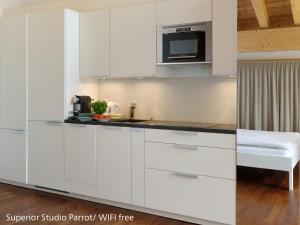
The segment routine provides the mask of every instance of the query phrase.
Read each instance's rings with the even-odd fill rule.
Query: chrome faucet
[[[128,119],[133,120],[134,120],[135,113],[136,103],[132,103],[130,107],[130,118]]]

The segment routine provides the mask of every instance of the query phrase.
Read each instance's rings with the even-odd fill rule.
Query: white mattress
[[[288,157],[292,157],[299,156],[299,150],[297,150],[294,148],[286,149],[270,148],[251,146],[239,145],[238,144],[237,149],[238,154],[249,154],[262,155],[269,156]]]
[[[293,148],[299,150],[300,148],[300,133],[282,132],[261,131],[255,130],[245,130],[241,129],[237,131],[237,143],[238,145],[247,146],[252,146],[265,148],[280,149],[284,149],[289,150]]]

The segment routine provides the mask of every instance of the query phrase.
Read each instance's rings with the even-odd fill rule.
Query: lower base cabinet
[[[145,207],[163,211],[196,218],[228,224],[235,224],[235,216],[233,212],[235,212],[235,180],[221,179],[202,176],[195,176],[151,169],[146,169],[145,184]]]
[[[131,128],[124,127],[104,126],[98,126],[96,131],[97,139],[96,138],[97,146],[97,170],[98,180],[97,185],[98,193],[98,197],[108,200],[124,203],[131,204],[131,176],[132,172],[131,167],[132,167],[131,160]]]
[[[79,124],[68,124],[30,121],[29,126],[28,141],[29,145],[28,158],[28,178],[30,184],[58,190],[64,190],[70,193],[93,197],[115,202],[129,204],[194,219],[217,222],[223,224],[236,224],[235,212],[236,208],[236,184],[234,171],[235,153],[234,147],[226,149],[215,147],[214,140],[225,140],[226,146],[234,146],[234,136],[199,133],[177,133],[173,131],[149,130],[145,129],[113,126],[99,126]],[[7,131],[2,131],[2,135],[6,140],[1,142],[1,155],[10,161],[21,147],[26,140],[19,134],[12,134]],[[203,143],[196,137],[210,135],[210,147],[188,145],[191,140],[199,144]],[[164,133],[170,133],[179,138],[172,139],[172,144],[169,138],[160,136]],[[11,152],[9,148],[3,148],[7,141],[16,143]],[[22,164],[14,165],[16,174],[20,174]],[[0,157],[1,169],[5,165]],[[15,176],[15,181],[23,178]],[[3,172],[0,172],[0,176],[4,177]],[[14,177],[13,173],[6,176]],[[7,149],[5,154],[2,149]],[[181,143],[175,143],[178,139]],[[223,158],[223,161],[217,157]],[[209,161],[208,165],[205,161]]]
[[[65,179],[66,191],[73,193],[78,194],[94,197],[96,197],[96,131],[96,127],[92,126],[76,124],[66,124],[65,127]]]
[[[65,187],[64,186],[64,123],[52,122],[33,121],[29,121],[28,128],[28,183],[32,185],[40,186],[46,188],[64,191]]]
[[[26,131],[22,131],[10,129],[0,129],[0,135],[1,139],[0,140],[1,145],[0,146],[0,178],[6,180],[26,184],[26,153],[27,133]]]

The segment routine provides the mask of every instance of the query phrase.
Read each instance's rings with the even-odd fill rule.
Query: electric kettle
[[[107,104],[108,105],[106,113],[111,114],[120,114],[120,111],[121,109],[119,104],[115,102],[111,101],[107,102]]]

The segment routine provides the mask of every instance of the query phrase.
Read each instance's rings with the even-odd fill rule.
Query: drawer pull
[[[135,132],[143,132],[145,130],[142,128],[132,128],[132,131]]]
[[[26,134],[27,130],[25,129],[19,128],[21,129],[17,128],[5,128],[3,129],[8,130],[17,134]]]
[[[197,175],[191,174],[179,172],[175,172],[174,175],[177,176],[181,177],[194,179],[198,179],[200,177]]]
[[[84,124],[71,124],[71,126],[79,128],[84,128],[89,126],[85,124]]]
[[[198,132],[184,131],[175,131],[176,134],[183,135],[195,136],[198,135]]]
[[[62,124],[62,122],[61,121],[51,120],[47,120],[46,123],[56,125]]]
[[[116,130],[120,130],[123,128],[119,126],[105,126],[104,124],[104,127],[103,125],[104,129]]]
[[[199,147],[198,146],[184,145],[180,144],[176,144],[175,143],[174,148],[182,149],[191,150],[199,150]]]

